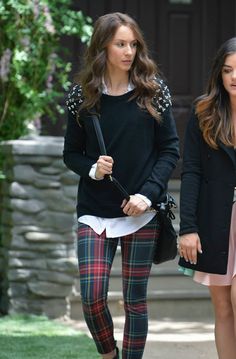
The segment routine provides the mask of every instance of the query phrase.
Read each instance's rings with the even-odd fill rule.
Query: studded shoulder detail
[[[168,86],[166,85],[162,79],[155,79],[159,84],[160,86],[156,93],[156,94],[153,99],[159,113],[162,114],[170,105],[171,107],[171,97]],[[66,104],[68,108],[69,112],[70,112],[74,115],[76,115],[78,111],[79,106],[82,104],[83,100],[82,88],[81,85],[75,84],[69,92],[66,100]]]
[[[83,100],[82,89],[81,85],[76,84],[78,85],[73,86],[71,90],[69,92],[66,100],[66,104],[69,111],[70,112],[74,115],[76,115],[78,111],[79,106],[82,104]]]
[[[160,86],[154,98],[154,103],[156,104],[158,112],[161,114],[166,110],[172,105],[171,101],[171,97],[168,86],[165,83],[162,79],[156,79],[156,80]]]

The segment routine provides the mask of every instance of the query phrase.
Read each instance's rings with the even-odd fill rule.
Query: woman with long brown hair
[[[107,304],[107,299],[110,271],[117,247],[120,241],[122,260],[122,273],[125,319],[122,359],[142,359],[148,327],[147,305],[146,301],[147,285],[154,253],[154,242],[158,236],[159,226],[153,207],[165,196],[168,181],[178,159],[178,139],[171,109],[171,103],[169,91],[153,61],[149,57],[146,45],[138,25],[130,16],[120,13],[111,13],[100,17],[96,22],[90,44],[86,53],[84,67],[79,76],[79,83],[73,87],[68,97],[68,119],[64,149],[64,160],[67,166],[80,176],[77,210],[78,220],[78,254],[81,290],[84,317],[99,352],[104,359],[119,358],[119,353],[114,336],[113,323]],[[108,155],[100,153],[98,140],[92,119],[94,113],[98,113],[101,130]],[[112,174],[129,194],[128,198],[114,186],[114,181],[108,180]]]
[[[225,42],[219,49],[213,62],[206,93],[197,100],[186,131],[182,177],[180,205],[180,237],[179,241],[180,263],[181,267],[193,269],[194,280],[209,287],[215,314],[215,338],[219,359],[231,359],[236,358],[236,202],[236,68],[236,36]]]

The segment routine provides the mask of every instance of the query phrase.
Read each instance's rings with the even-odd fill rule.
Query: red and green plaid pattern
[[[116,346],[116,342],[114,336],[113,322],[107,304],[107,296],[109,284],[110,271],[119,240],[119,238],[106,238],[105,230],[101,235],[97,235],[90,227],[84,224],[79,224],[78,233],[78,252],[81,294],[82,299],[84,316],[89,329],[97,347],[98,352],[102,354],[111,352]],[[146,299],[147,293],[147,285],[153,258],[154,241],[158,237],[159,227],[155,216],[151,222],[136,232],[120,238],[122,258],[122,269],[123,291],[125,315],[125,321],[122,356],[123,359],[141,359],[143,354],[148,328],[148,320]]]

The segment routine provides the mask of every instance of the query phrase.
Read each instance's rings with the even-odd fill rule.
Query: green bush
[[[71,69],[71,63],[63,61],[63,50],[60,45],[60,39],[62,35],[76,35],[84,42],[88,42],[92,31],[91,19],[84,16],[81,11],[75,11],[71,9],[71,2],[67,0],[2,0],[0,4],[0,117],[0,141],[4,140],[15,139],[27,134],[30,124],[36,122],[43,115],[47,114],[52,118],[56,117],[57,111],[64,112],[58,104],[58,99],[69,88],[68,74]]]

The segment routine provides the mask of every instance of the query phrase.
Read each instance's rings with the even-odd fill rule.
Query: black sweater
[[[153,205],[160,200],[167,188],[167,183],[179,157],[178,148],[178,138],[174,120],[172,115],[170,97],[168,89],[161,80],[161,89],[157,97],[157,105],[162,118],[161,125],[146,111],[140,109],[135,99],[128,101],[134,91],[118,96],[111,96],[103,94],[101,98],[101,113],[100,122],[108,155],[114,159],[113,172],[114,177],[124,186],[129,194],[141,193],[152,201]],[[68,168],[80,175],[78,195],[77,215],[93,215],[101,217],[112,218],[124,216],[122,209],[120,208],[123,198],[114,185],[107,179],[99,181],[94,180],[89,177],[89,171],[100,155],[99,148],[91,117],[84,111],[80,116],[80,125],[76,119],[79,104],[82,102],[82,91],[80,85],[75,85],[69,94],[67,103],[68,107],[68,120],[64,146],[64,161]]]

